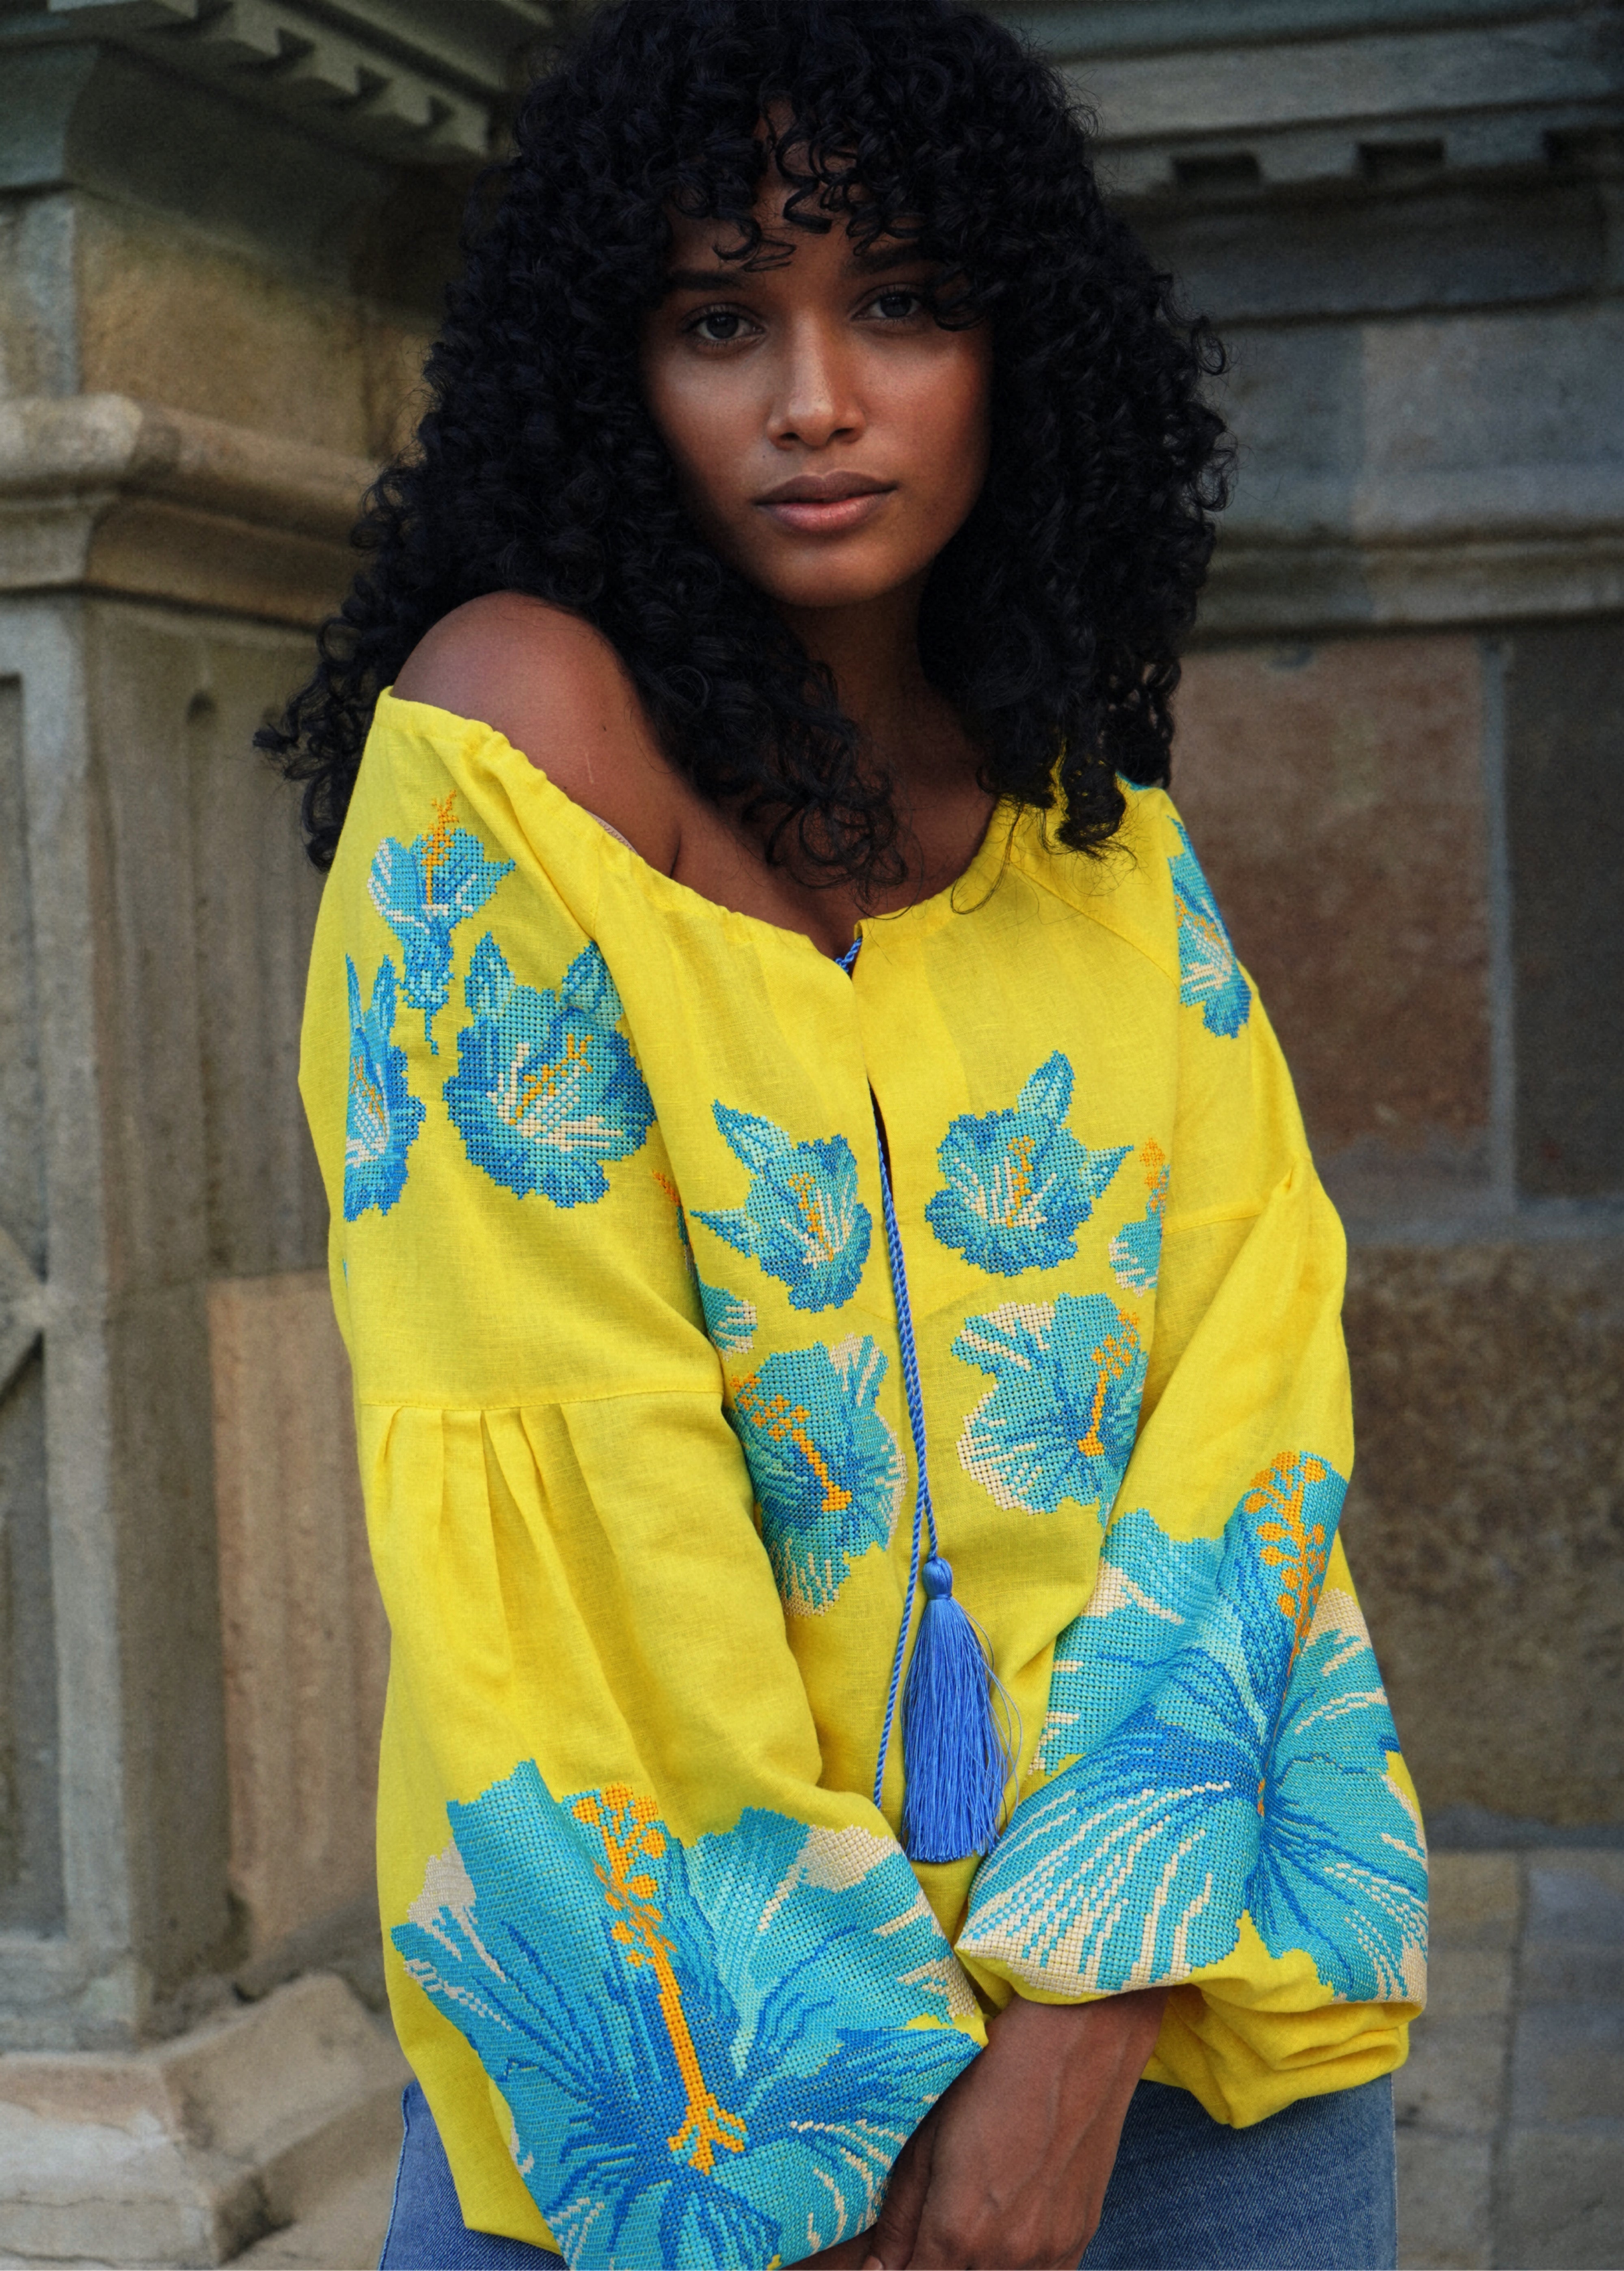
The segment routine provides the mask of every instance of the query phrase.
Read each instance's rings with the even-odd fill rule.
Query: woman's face
[[[647,403],[677,468],[689,512],[716,551],[785,608],[842,608],[921,584],[928,567],[971,512],[987,475],[992,352],[989,326],[945,331],[932,318],[926,296],[935,270],[911,248],[881,242],[861,256],[840,219],[823,235],[783,222],[784,184],[777,180],[756,211],[767,233],[793,246],[781,264],[751,271],[717,257],[718,222],[675,220],[667,297],[644,322],[641,360]]]

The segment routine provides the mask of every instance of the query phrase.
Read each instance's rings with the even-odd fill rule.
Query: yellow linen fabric
[[[982,2013],[1016,1992],[1062,2001],[1164,1981],[1174,1989],[1151,2072],[1234,2124],[1391,2069],[1424,1993],[1425,1845],[1334,1527],[1352,1458],[1338,1226],[1315,1177],[1283,1061],[1165,793],[1134,790],[1119,841],[1097,862],[1050,845],[1041,815],[1002,810],[960,884],[905,914],[868,921],[851,977],[800,936],[720,909],[648,867],[486,726],[383,696],[317,926],[301,1082],[332,1208],[332,1292],[353,1363],[369,1529],[393,1640],[380,1791],[380,1894],[397,2029],[430,2100],[471,2225],[558,2245],[571,2263],[791,2261],[868,2223],[899,2144],[984,2039]],[[910,1866],[897,1842],[905,1781],[898,1735],[872,1797],[913,1542],[913,1458],[882,1201],[876,1106],[889,1146],[942,1550],[1020,1716],[1008,1828],[988,1859]]]

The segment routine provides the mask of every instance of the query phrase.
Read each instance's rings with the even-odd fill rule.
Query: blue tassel
[[[912,1860],[942,1863],[987,1853],[995,1843],[1009,1762],[1009,1746],[995,1719],[995,1693],[1001,1695],[985,1640],[953,1593],[952,1568],[945,1560],[932,1554],[920,1571],[926,1595],[903,1697],[904,1847]]]

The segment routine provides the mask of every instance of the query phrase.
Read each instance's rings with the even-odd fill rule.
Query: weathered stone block
[[[1346,1320],[1360,1447],[1345,1521],[1350,1555],[1424,1807],[1472,1803],[1510,1815],[1570,1824],[1624,1819],[1624,1251],[1617,1239],[1574,1243],[1354,1250]]]
[[[389,1654],[386,1627],[369,1561],[358,1477],[348,1372],[324,1272],[216,1282],[210,1296],[227,1717],[231,1796],[231,1880],[247,1911],[251,1948],[263,1948],[372,1889],[377,1746]]]
[[[1489,1117],[1486,864],[1482,770],[1480,659],[1471,639],[1445,635],[1201,653],[1188,661],[1180,698],[1174,791],[1242,957],[1256,979],[1288,1055],[1322,1167],[1434,1174],[1479,1166]]]
[[[1493,2146],[1489,2137],[1441,2136],[1400,2126],[1397,2134],[1399,2262],[1408,2271],[1480,2271],[1493,2262],[1491,2222]]]
[[[1590,1197],[1624,1195],[1624,622],[1615,619],[1517,629],[1507,641],[1506,785],[1516,988],[1516,1165],[1520,1188],[1537,1196]]]
[[[1433,1854],[1430,1874],[1430,1919],[1434,1948],[1465,1953],[1490,1951],[1509,1960],[1517,1943],[1523,1902],[1522,1873],[1516,1858],[1509,1852],[1468,1853],[1446,1851]]]
[[[1499,2221],[1497,2261],[1534,2271],[1616,2271],[1624,2227],[1624,2128],[1615,2123],[1588,2131],[1515,2130],[1507,2141],[1504,2155],[1505,2207]]]

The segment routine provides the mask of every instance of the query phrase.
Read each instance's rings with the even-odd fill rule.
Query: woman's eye
[[[737,309],[712,309],[701,311],[687,326],[691,335],[711,344],[730,344],[747,335],[747,320]]]
[[[923,306],[922,294],[913,289],[895,288],[880,294],[870,304],[870,311],[888,322],[909,320],[920,314]]]

